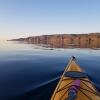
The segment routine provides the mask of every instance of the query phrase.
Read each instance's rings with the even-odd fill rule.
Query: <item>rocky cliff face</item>
[[[91,33],[87,34],[64,34],[50,35],[36,36],[25,38],[15,39],[15,41],[22,41],[35,44],[48,44],[52,47],[61,48],[76,47],[79,48],[77,47],[82,48],[100,48],[100,33]]]

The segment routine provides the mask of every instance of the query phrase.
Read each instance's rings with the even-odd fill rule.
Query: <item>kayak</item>
[[[93,83],[89,78],[88,76],[81,68],[76,62],[76,58],[74,57],[72,57],[69,62],[68,66],[65,69],[61,77],[60,81],[59,81],[57,86],[50,100],[100,100],[100,94],[95,87]]]

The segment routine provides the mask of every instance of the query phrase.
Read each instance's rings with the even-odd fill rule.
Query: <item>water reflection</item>
[[[16,42],[28,44],[32,44],[40,46],[47,48],[68,48],[66,49],[71,48],[85,48],[98,49],[100,48],[100,43],[99,42],[95,43],[97,42],[93,43],[89,43],[91,44],[87,43],[80,43],[74,44],[76,43],[69,44],[62,42],[61,43],[59,42],[60,43],[54,42],[45,43],[39,42],[41,43],[36,42],[36,43],[29,41],[16,41]]]
[[[81,65],[85,72],[89,75],[92,80],[92,81],[97,87],[97,89],[100,89],[100,77],[98,76],[100,72],[100,50],[87,49],[77,48],[71,49],[67,49],[59,48],[61,49],[55,48],[57,49],[53,48],[53,50],[47,46],[46,50],[45,47],[45,46],[29,44],[14,42],[4,42],[0,44],[1,47],[0,52],[0,100],[42,100],[50,100],[50,98],[52,94],[60,76],[64,70],[65,66],[67,65],[70,58],[73,54],[77,59],[78,63]]]

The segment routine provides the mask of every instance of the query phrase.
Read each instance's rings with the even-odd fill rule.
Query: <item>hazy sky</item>
[[[79,33],[96,32],[100,32],[100,0],[0,0],[0,37],[9,37],[13,38],[14,37],[19,37],[35,35],[47,34],[62,33]]]

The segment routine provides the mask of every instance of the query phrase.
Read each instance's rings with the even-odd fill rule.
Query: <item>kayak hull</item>
[[[78,89],[77,96],[75,100],[100,100],[100,95],[98,91],[96,89],[93,84],[89,79],[88,76],[87,76],[76,62],[76,60],[72,58],[69,63],[67,67],[65,69],[57,86],[50,100],[67,100],[67,99],[69,96],[69,90],[71,86],[72,86],[74,81],[78,79],[79,81],[80,79],[80,88]]]

